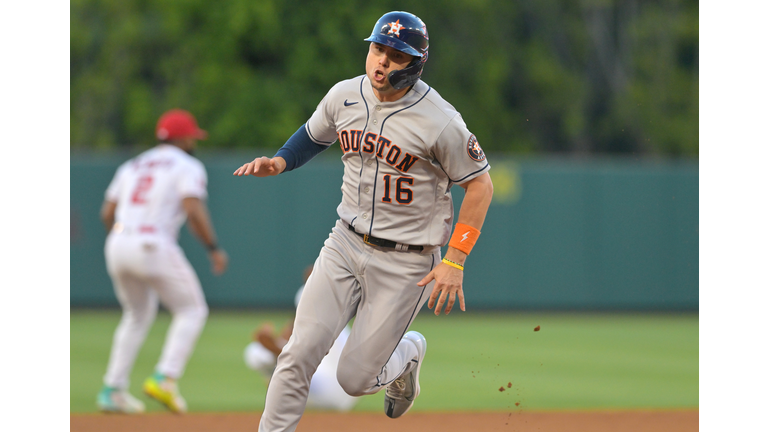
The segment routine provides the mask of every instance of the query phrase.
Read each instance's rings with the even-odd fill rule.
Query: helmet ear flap
[[[388,75],[388,79],[390,83],[395,90],[399,90],[414,85],[420,77],[428,56],[427,52],[421,57],[414,58],[410,64],[404,69],[392,71]]]

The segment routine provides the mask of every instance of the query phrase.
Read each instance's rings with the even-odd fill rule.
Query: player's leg
[[[209,311],[200,282],[194,270],[178,245],[169,243],[162,246],[167,248],[167,253],[162,254],[166,263],[163,267],[163,273],[153,278],[153,284],[156,288],[162,305],[168,309],[172,316],[171,324],[168,330],[160,359],[156,367],[156,371],[175,379],[181,378],[208,316]]]
[[[104,380],[104,384],[111,387],[124,389],[128,388],[130,374],[138,353],[155,318],[158,306],[157,295],[147,287],[145,283],[133,275],[124,273],[112,276],[115,290],[123,311],[120,322],[115,332],[107,370]]]
[[[403,353],[408,352],[410,357],[413,347],[416,347],[416,354],[414,358],[408,357],[410,361],[402,373],[392,382],[386,387],[386,391],[384,403],[384,410],[387,416],[391,418],[397,418],[403,415],[409,411],[420,392],[419,374],[425,358],[427,345],[425,337],[420,333],[416,331],[408,331],[402,339],[395,352]]]
[[[171,324],[168,330],[161,355],[155,369],[155,374],[145,382],[145,392],[163,403],[174,412],[186,412],[186,403],[177,391],[176,380],[181,378],[208,316],[208,308],[200,282],[191,265],[177,244],[167,242],[156,245],[158,253],[155,258],[151,281],[159,296],[160,302],[168,309],[172,316]]]
[[[321,361],[353,314],[360,299],[360,288],[355,276],[358,272],[353,253],[338,234],[341,225],[337,224],[321,251],[311,275],[307,281],[298,306],[292,335],[280,354],[275,371],[267,391],[265,407],[259,427],[260,432],[294,431],[305,409],[311,379]]]
[[[358,398],[348,395],[337,381],[335,369],[325,368],[320,367],[312,377],[306,405],[307,409],[345,412],[351,410],[358,400]]]
[[[260,372],[268,382],[270,380],[276,365],[276,356],[259,342],[253,341],[246,346],[243,355],[244,361],[247,367],[253,370]]]
[[[350,333],[350,327],[346,326],[339,335],[328,353],[321,362],[311,380],[310,388],[307,403],[307,409],[326,410],[345,412],[351,410],[357,402],[358,398],[347,394],[338,382],[336,375],[339,361],[340,355],[345,345]]]
[[[114,335],[107,370],[103,380],[105,385],[97,400],[100,409],[107,411],[140,412],[144,410],[143,404],[127,393],[130,375],[138,353],[155,318],[158,306],[157,296],[137,274],[134,264],[135,251],[130,240],[120,239],[111,239],[105,248],[108,272],[112,280],[115,292],[122,309],[122,316]]]
[[[440,260],[440,253],[438,248],[421,253],[405,252],[385,252],[369,247],[373,251],[363,276],[363,297],[349,338],[341,356],[337,376],[342,386],[350,395],[360,395],[376,393],[418,365],[419,357],[423,357],[424,347],[404,337],[411,323],[429,296],[432,286],[420,287],[416,285]]]

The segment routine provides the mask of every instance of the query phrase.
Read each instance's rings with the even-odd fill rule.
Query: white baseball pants
[[[175,240],[161,235],[124,232],[119,233],[111,232],[104,246],[108,272],[112,280],[115,292],[123,310],[122,318],[115,332],[107,372],[103,379],[105,385],[124,389],[128,388],[131,371],[138,353],[155,318],[159,302],[172,314],[172,321],[166,337],[161,356],[155,370],[172,378],[179,379],[182,375],[207,318],[208,309],[199,280],[191,265]]]

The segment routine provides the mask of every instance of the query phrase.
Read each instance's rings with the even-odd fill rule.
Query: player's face
[[[390,72],[403,69],[412,61],[414,57],[390,47],[380,44],[374,42],[370,44],[369,51],[366,62],[366,73],[373,86],[374,92],[381,101],[393,101],[399,99],[408,89],[395,90],[391,85],[387,77]]]
[[[180,140],[180,144],[179,147],[186,152],[191,155],[194,154],[194,150],[196,149],[197,140],[195,138],[191,137],[187,137]]]

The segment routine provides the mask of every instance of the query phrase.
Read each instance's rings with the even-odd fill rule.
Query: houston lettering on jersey
[[[338,134],[341,149],[344,153],[360,151],[371,154],[375,154],[377,158],[386,161],[386,163],[404,173],[408,172],[419,158],[401,150],[399,146],[393,144],[391,140],[372,132],[367,132],[361,141],[362,130],[342,130]]]

